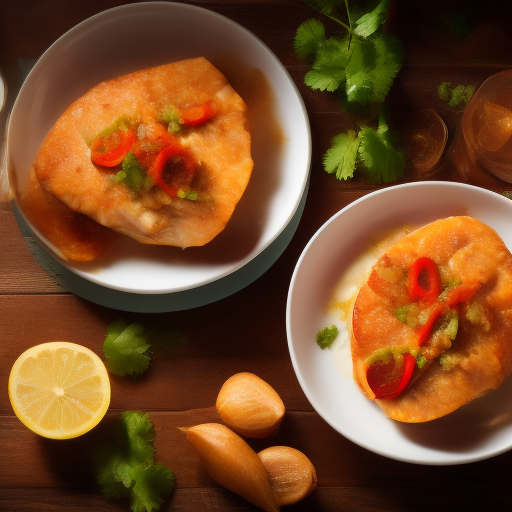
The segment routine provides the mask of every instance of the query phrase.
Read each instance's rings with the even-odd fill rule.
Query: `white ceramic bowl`
[[[39,59],[23,84],[13,108],[8,131],[8,164],[12,183],[26,184],[31,164],[43,140],[55,122],[69,104],[99,82],[140,69],[201,55],[212,61],[234,83],[247,84],[253,70],[260,70],[265,78],[258,80],[251,93],[275,119],[282,129],[283,138],[281,143],[264,129],[251,129],[254,170],[248,187],[224,231],[205,247],[185,249],[141,245],[127,238],[121,250],[90,264],[74,264],[61,260],[48,241],[38,233],[21,211],[18,216],[25,229],[31,230],[47,253],[70,277],[64,284],[68,289],[91,300],[122,309],[145,310],[177,310],[204,304],[238,291],[269,268],[289,242],[301,215],[308,186],[311,146],[308,118],[300,95],[285,69],[272,52],[254,35],[233,21],[211,11],[185,4],[160,2],[123,5],[103,12],[84,21],[59,38]],[[133,298],[122,298],[122,293],[137,294],[136,305],[126,306]],[[132,33],[135,40],[127,52],[126,40]],[[100,295],[108,295],[105,299],[98,300],[98,287],[103,288]],[[147,301],[139,295],[153,295]],[[43,267],[54,265],[45,261]]]
[[[321,227],[307,245],[299,259],[292,278],[288,298],[286,320],[289,349],[296,374],[304,392],[314,408],[334,429],[357,444],[374,452],[394,459],[421,464],[456,464],[476,461],[502,453],[512,448],[512,379],[508,378],[499,389],[475,400],[443,418],[422,424],[405,424],[389,419],[377,405],[365,398],[352,379],[350,357],[345,368],[336,361],[332,350],[321,350],[316,343],[316,333],[331,322],[326,313],[328,301],[340,277],[350,264],[374,238],[394,228],[409,224],[427,223],[451,215],[470,215],[480,220],[496,230],[508,247],[512,250],[512,201],[493,192],[463,184],[439,182],[423,182],[390,187],[367,195],[340,211]]]

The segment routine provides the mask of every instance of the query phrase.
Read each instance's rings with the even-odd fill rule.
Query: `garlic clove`
[[[267,473],[260,459],[254,450],[237,434],[223,425],[215,423],[209,423],[195,426],[187,429],[187,438],[198,457],[213,480],[219,484],[241,496],[250,502],[268,512],[279,512],[279,507],[271,487]]]
[[[312,492],[317,487],[317,480],[315,468],[311,462],[303,453],[296,449],[284,446],[274,446],[263,450],[258,454],[268,474],[271,486],[277,501],[280,506],[296,503]]]
[[[220,391],[216,402],[216,406],[224,422],[240,434],[250,437],[257,438],[267,437],[276,431],[281,424],[285,411],[285,407],[278,393],[267,383],[259,377],[251,373],[244,372],[233,375],[225,382]]]

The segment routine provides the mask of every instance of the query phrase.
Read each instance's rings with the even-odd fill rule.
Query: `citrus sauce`
[[[352,363],[350,341],[352,310],[359,290],[368,277],[374,264],[386,251],[414,229],[410,227],[402,226],[384,234],[363,251],[345,270],[334,287],[326,311],[326,325],[336,325],[339,331],[338,336],[329,348],[341,375],[352,378]]]

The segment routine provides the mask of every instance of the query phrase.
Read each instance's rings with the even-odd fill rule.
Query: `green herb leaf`
[[[324,168],[327,173],[335,173],[337,179],[342,180],[346,180],[353,177],[356,165],[360,140],[352,129],[347,132],[340,134],[333,138],[331,147],[328,149],[323,158],[323,162]]]
[[[354,30],[355,34],[366,38],[373,34],[383,25],[387,18],[389,8],[390,0],[381,0],[373,10],[360,17],[355,23],[356,26]]]
[[[317,50],[314,62],[312,66],[312,70],[305,75],[305,83],[313,89],[334,92],[343,84],[346,78],[346,73],[345,69],[350,59],[350,55],[348,49],[348,37],[342,40],[330,38]]]
[[[348,102],[363,104],[383,102],[389,91],[395,78],[401,67],[403,57],[401,46],[397,38],[383,34],[372,40],[354,38],[351,44],[352,48],[350,61],[346,68],[346,94]]]
[[[145,334],[145,327],[139,323],[129,323],[123,319],[119,319],[112,322],[107,328],[108,334],[103,345],[106,366],[109,371],[117,375],[123,376],[127,374],[134,376],[140,375],[148,369],[151,359],[149,351],[150,346],[147,342],[147,337]]]
[[[174,475],[172,471],[162,464],[154,464],[147,467],[137,466],[132,470],[131,475],[134,481],[130,503],[133,512],[146,512],[154,510],[158,510],[164,501],[163,496],[171,493],[174,487]]]
[[[320,348],[324,349],[330,346],[334,341],[338,335],[339,331],[337,327],[333,324],[330,326],[324,328],[317,333],[316,337],[316,341]]]
[[[113,423],[108,438],[96,444],[93,451],[93,466],[98,484],[106,497],[115,499],[128,498],[133,512],[151,512],[159,509],[164,500],[164,496],[171,493],[174,487],[174,475],[172,471],[161,464],[154,464],[155,452],[154,448],[155,432],[154,427],[148,415],[132,411],[125,411],[117,421]]]
[[[449,102],[449,105],[454,108],[458,106],[461,102],[464,106],[468,104],[474,92],[474,86],[470,85],[468,86],[457,85],[452,92],[452,96]]]
[[[179,330],[175,328],[158,325],[148,329],[141,323],[131,323],[121,317],[108,324],[106,338],[103,346],[106,366],[111,373],[122,376],[126,375],[137,376],[145,372],[149,367],[152,355],[150,350],[154,349],[172,352],[182,346],[186,339]]]
[[[438,95],[440,99],[447,102],[451,100],[452,92],[451,86],[451,82],[447,81],[442,83],[441,83],[438,89]]]
[[[462,86],[464,85],[458,85],[453,88],[451,82],[444,82],[440,84],[438,90],[438,94],[439,98],[448,103],[450,107],[455,108],[459,106],[462,102],[462,106],[466,106],[469,102],[474,93],[475,87],[472,85]]]
[[[361,138],[361,143],[358,150],[359,154],[358,156],[368,173],[369,178],[376,184],[384,183],[388,183],[402,177],[405,169],[405,156],[393,146],[387,125],[382,114],[379,118],[379,125],[377,130],[368,127],[364,127],[359,134]]]
[[[297,56],[302,60],[306,60],[314,57],[318,49],[321,48],[325,40],[325,29],[323,24],[319,20],[311,19],[303,23],[297,30],[293,45]]]

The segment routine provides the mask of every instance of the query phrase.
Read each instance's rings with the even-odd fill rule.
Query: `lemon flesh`
[[[38,345],[29,349],[19,356],[12,368],[9,380],[9,397],[15,414],[30,430],[44,437],[55,439],[65,439],[77,437],[87,432],[97,425],[107,411],[110,401],[110,384],[108,374],[104,364],[98,356],[88,348],[73,343],[57,341]]]

